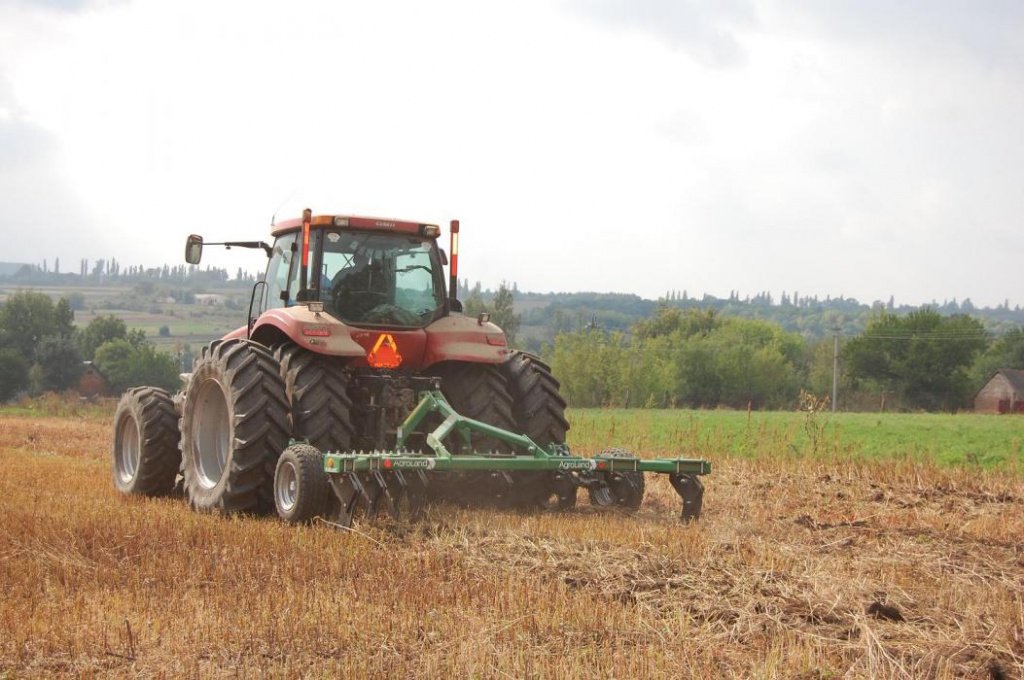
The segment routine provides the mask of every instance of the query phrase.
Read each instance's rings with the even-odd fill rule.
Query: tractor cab
[[[444,314],[447,308],[442,254],[434,236],[393,229],[355,229],[349,226],[332,225],[314,225],[309,232],[308,279],[303,279],[302,255],[303,229],[281,229],[273,245],[260,307],[260,311],[316,301],[322,302],[325,311],[339,320],[350,325],[381,325],[416,328],[426,326]]]
[[[301,218],[282,222],[273,228],[273,246],[257,241],[236,241],[205,244],[232,247],[262,248],[269,258],[266,276],[254,288],[250,311],[250,327],[255,317],[274,309],[317,303],[320,309],[343,323],[356,326],[382,326],[413,329],[423,328],[452,311],[462,311],[456,296],[458,234],[459,221],[452,221],[452,256],[448,296],[443,268],[449,262],[437,244],[441,229],[436,225],[376,218],[330,215],[314,215],[307,209]],[[204,243],[201,236],[190,235],[186,245],[186,262],[199,264]]]

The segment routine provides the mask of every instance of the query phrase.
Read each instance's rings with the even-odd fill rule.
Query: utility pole
[[[832,412],[837,412],[838,383],[839,361],[839,336],[840,328],[837,326],[833,328],[834,336],[834,349],[833,368],[832,391]]]

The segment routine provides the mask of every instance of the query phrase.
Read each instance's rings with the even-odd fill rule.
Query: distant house
[[[1024,413],[1024,370],[1010,369],[1000,369],[995,373],[981,390],[977,394],[974,401],[974,410],[978,413]]]
[[[221,294],[204,294],[198,293],[194,295],[196,304],[208,306],[223,305],[226,299],[226,296]]]
[[[109,393],[109,384],[105,377],[99,372],[91,361],[85,361],[82,374],[78,382],[76,390],[82,397],[89,397],[104,396]]]

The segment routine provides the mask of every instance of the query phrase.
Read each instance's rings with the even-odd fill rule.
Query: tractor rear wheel
[[[197,510],[226,512],[266,512],[274,507],[272,483],[276,461],[288,442],[287,398],[276,360],[264,347],[246,340],[235,339],[211,343],[196,362],[184,400],[181,423],[184,487],[190,503]]]
[[[512,398],[513,414],[517,430],[541,445],[564,444],[569,426],[564,414],[566,403],[559,393],[559,383],[552,374],[549,366],[536,356],[522,351],[514,351],[510,360],[500,366]],[[518,473],[515,480],[523,486],[521,497],[524,504],[546,508],[569,509],[576,505],[578,487],[568,472],[552,473]]]
[[[318,516],[325,516],[328,506],[329,482],[324,466],[322,453],[314,447],[306,444],[294,444],[286,449],[278,459],[274,479],[274,499],[278,516],[290,523],[306,523]]]
[[[114,418],[114,437],[112,451],[112,469],[114,485],[122,493],[152,496],[168,495],[173,492],[182,454],[178,447],[179,436],[178,423],[172,399],[165,390],[154,387],[136,387],[128,390],[119,401]]]
[[[293,439],[306,441],[321,451],[348,451],[351,447],[354,435],[352,419],[352,402],[347,392],[348,382],[344,360],[311,352],[293,344],[286,344],[275,349],[274,355],[280,365],[280,371],[291,407]]]
[[[431,368],[431,374],[440,377],[442,393],[454,409],[461,415],[511,431],[516,430],[512,410],[512,400],[505,379],[497,365],[457,362],[448,362]],[[512,486],[513,477],[507,473],[466,472],[447,474],[438,485],[444,498],[463,504],[496,504],[500,506],[511,505],[514,498]],[[480,452],[510,452],[509,445],[489,437],[477,437],[472,441],[473,448]],[[453,447],[453,452],[458,453],[457,447]]]

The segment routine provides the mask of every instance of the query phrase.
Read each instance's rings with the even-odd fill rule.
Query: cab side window
[[[296,293],[300,269],[295,259],[297,253],[293,249],[297,243],[298,233],[292,233],[281,236],[276,240],[271,258],[269,262],[266,277],[267,284],[262,306],[263,310],[281,307],[291,303]],[[289,301],[282,300],[281,294],[285,290],[289,291]]]

